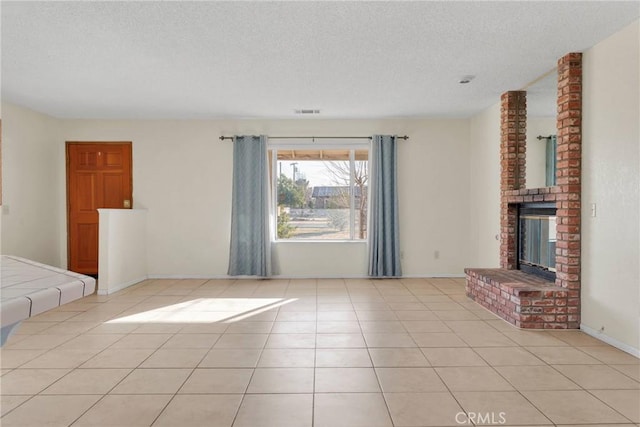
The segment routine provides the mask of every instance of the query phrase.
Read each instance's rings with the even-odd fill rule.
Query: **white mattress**
[[[96,282],[94,278],[15,256],[2,255],[1,260],[0,300],[1,324],[3,328],[17,323],[30,317],[91,294],[95,291]]]

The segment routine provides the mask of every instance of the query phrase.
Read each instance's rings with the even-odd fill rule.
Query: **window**
[[[368,162],[369,152],[368,145],[344,148],[344,146],[312,149],[298,149],[284,146],[274,147],[271,151],[273,181],[275,214],[276,240],[365,240],[367,235],[368,191],[369,168]]]
[[[546,171],[545,184],[547,187],[556,185],[556,170],[557,148],[557,139],[555,135],[549,136],[546,141],[546,157],[545,161]]]

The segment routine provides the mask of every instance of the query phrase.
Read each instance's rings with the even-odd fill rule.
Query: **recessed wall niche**
[[[533,84],[526,88],[527,104],[526,143],[526,174],[525,183],[526,188],[542,188],[548,186],[548,174],[554,171],[548,171],[548,159],[550,147],[550,141],[545,137],[556,136],[557,96],[557,69],[555,68],[536,80]]]

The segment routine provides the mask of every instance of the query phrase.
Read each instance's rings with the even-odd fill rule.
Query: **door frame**
[[[70,196],[69,198],[70,191],[69,184],[70,186],[69,153],[69,147],[73,145],[82,145],[91,144],[102,145],[107,144],[128,145],[130,146],[131,156],[130,168],[129,172],[131,178],[130,182],[131,204],[131,210],[133,207],[133,145],[132,141],[97,141],[65,141],[65,175],[66,183],[65,181],[66,204],[66,224],[67,262],[68,268],[71,264],[70,220]]]

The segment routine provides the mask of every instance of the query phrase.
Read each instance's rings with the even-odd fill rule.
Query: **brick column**
[[[557,214],[556,273],[556,285],[568,288],[568,323],[573,327],[579,327],[580,317],[581,222],[581,156],[582,134],[581,122],[582,116],[582,53],[570,53],[558,60],[557,169],[557,184],[559,191],[556,198]]]
[[[526,91],[508,91],[501,96],[501,148],[500,152],[501,176],[501,214],[500,225],[501,229],[500,260],[500,268],[513,269],[517,268],[516,237],[517,209],[515,205],[510,205],[505,196],[505,192],[525,188],[526,140]]]

